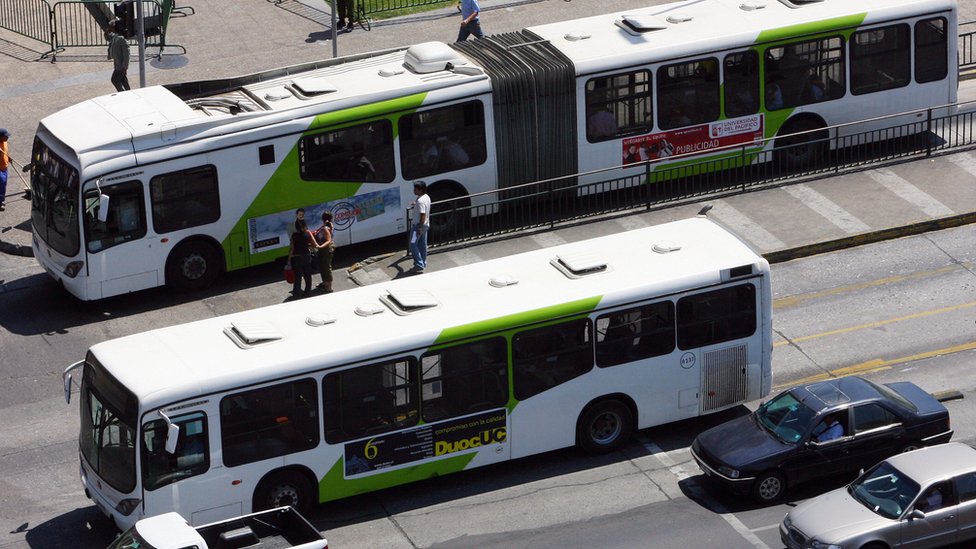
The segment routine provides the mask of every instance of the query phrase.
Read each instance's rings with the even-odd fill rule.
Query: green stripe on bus
[[[756,42],[760,43],[788,39],[796,39],[804,36],[829,32],[861,25],[866,17],[866,13],[828,19],[812,22],[770,29],[760,32]]]
[[[222,243],[227,261],[228,270],[270,262],[286,253],[280,248],[248,255],[245,263],[231,262],[230,258],[240,254],[231,246],[234,234],[246,236],[248,219],[272,213],[293,210],[307,205],[327,202],[356,195],[362,183],[356,182],[305,182],[300,178],[298,141],[288,152],[264,187],[257,195]],[[394,113],[411,112],[421,106],[427,94],[419,93],[403,97],[318,115],[314,118],[307,131],[338,125],[348,121],[360,121]],[[233,185],[232,181],[222,183]]]
[[[483,334],[497,332],[546,320],[561,318],[576,314],[587,313],[595,309],[603,296],[597,296],[556,305],[471,323],[444,329],[435,341],[434,345],[449,341],[474,337]]]
[[[478,452],[471,452],[466,454],[444,458],[429,462],[354,479],[344,479],[344,459],[340,458],[336,463],[319,482],[319,501],[324,502],[340,499],[381,489],[457,472],[464,470]]]

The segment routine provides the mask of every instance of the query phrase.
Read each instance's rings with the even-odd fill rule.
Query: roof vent
[[[664,254],[680,250],[681,249],[681,245],[673,241],[667,240],[655,242],[652,248],[653,251],[660,254]]]
[[[676,13],[670,15],[666,18],[667,22],[674,24],[678,24],[687,22],[692,21],[694,17],[690,14]]]
[[[549,262],[569,278],[575,279],[594,274],[605,272],[609,269],[605,260],[598,258],[591,253],[583,253],[581,254],[559,254]]]
[[[425,290],[406,290],[399,289],[390,291],[384,295],[380,296],[380,300],[393,310],[393,312],[401,316],[437,307],[439,304],[431,294]]]
[[[307,77],[305,78],[297,78],[292,81],[292,86],[299,92],[304,95],[309,97],[329,93],[333,93],[339,89],[324,77]]]
[[[568,33],[564,35],[564,39],[572,42],[579,41],[591,38],[590,34],[584,31],[574,31]]]
[[[367,317],[375,315],[382,313],[385,309],[381,305],[376,303],[360,305],[355,308],[355,313],[360,316]]]
[[[753,11],[763,9],[767,6],[765,2],[751,1],[747,1],[740,4],[739,8],[744,11]]]
[[[320,314],[318,315],[311,315],[306,318],[306,324],[313,327],[319,327],[334,323],[336,319],[327,314]]]
[[[815,4],[824,2],[824,0],[780,0],[780,2],[789,7],[794,9],[803,7],[810,4]]]
[[[426,42],[409,47],[404,58],[404,66],[415,73],[421,74],[444,71],[449,63],[454,66],[467,64],[467,60],[449,46],[441,42]]]
[[[278,341],[283,339],[283,335],[279,332],[268,322],[234,322],[223,330],[226,335],[236,344],[243,349],[248,349],[257,346]]]
[[[383,67],[378,72],[379,76],[386,77],[390,77],[402,74],[405,72],[405,69],[398,67]]]
[[[489,281],[490,286],[497,288],[501,288],[517,284],[520,282],[510,275],[500,275],[498,276],[492,277]]]
[[[647,15],[625,15],[615,21],[615,24],[629,33],[635,35],[640,35],[649,32],[667,29],[666,24],[655,16]]]

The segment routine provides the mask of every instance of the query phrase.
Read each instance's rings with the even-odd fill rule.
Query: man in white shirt
[[[422,273],[426,267],[427,251],[427,236],[430,225],[430,218],[431,202],[430,198],[426,193],[426,183],[418,180],[414,185],[414,192],[417,197],[414,207],[413,229],[410,237],[409,246],[414,263],[413,272]]]

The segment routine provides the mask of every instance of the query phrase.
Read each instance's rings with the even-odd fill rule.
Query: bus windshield
[[[81,452],[89,465],[99,477],[120,492],[128,493],[134,489],[136,480],[135,469],[135,424],[137,412],[134,396],[107,373],[90,353],[86,361],[81,389],[81,433],[80,442]]]
[[[54,153],[40,139],[35,137],[31,161],[32,219],[34,234],[62,255],[73,257],[79,252],[79,179],[77,170]]]

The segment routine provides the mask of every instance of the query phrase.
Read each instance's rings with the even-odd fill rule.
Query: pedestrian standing
[[[116,32],[116,21],[111,21],[105,31],[105,37],[108,41],[108,59],[112,60],[114,64],[114,70],[111,77],[111,81],[115,87],[119,92],[131,89],[127,77],[127,72],[129,64],[129,46],[127,40],[122,36]]]
[[[431,200],[426,193],[426,183],[418,180],[414,185],[414,192],[417,197],[414,207],[414,223],[410,238],[409,246],[414,263],[413,272],[422,273],[426,267],[428,234],[430,225]]]
[[[479,16],[480,12],[480,7],[477,0],[460,0],[460,6],[462,19],[461,22],[457,42],[466,41],[469,35],[473,35],[479,39],[483,38],[484,34],[481,28]]]
[[[344,30],[350,32],[354,29],[354,8],[355,0],[337,0],[337,30]]]
[[[8,173],[8,168],[10,164],[8,141],[10,134],[8,129],[0,128],[0,211],[5,211],[5,204]]]
[[[304,219],[297,219],[294,225],[295,231],[292,233],[288,261],[294,272],[295,278],[293,285],[292,295],[296,297],[309,294],[312,289],[312,261],[310,251],[314,246],[314,235],[310,232]],[[304,291],[302,288],[304,281]]]
[[[315,238],[320,274],[323,281],[317,286],[326,293],[333,293],[333,283],[332,262],[334,254],[333,228],[331,212],[325,211],[321,217],[323,225],[315,233]]]

